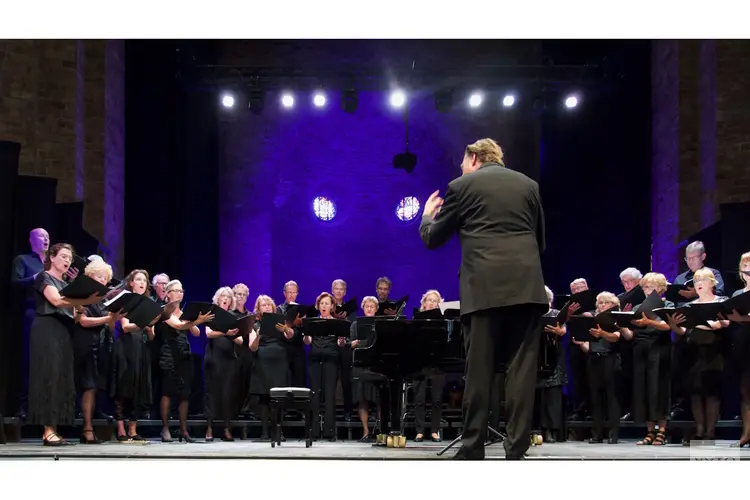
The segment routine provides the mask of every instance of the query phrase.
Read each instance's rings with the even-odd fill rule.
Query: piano
[[[368,330],[367,340],[363,342],[364,347],[355,349],[353,353],[353,366],[363,368],[385,376],[388,380],[388,398],[387,405],[390,409],[390,415],[384,411],[382,415],[382,427],[391,431],[399,431],[403,405],[401,395],[404,381],[421,374],[425,369],[436,368],[449,373],[463,373],[465,360],[460,322],[452,319],[399,319],[391,317],[357,318],[358,337],[362,339],[366,336],[361,333]]]

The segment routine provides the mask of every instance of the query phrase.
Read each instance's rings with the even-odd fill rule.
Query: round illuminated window
[[[420,208],[420,204],[416,197],[410,197],[405,197],[401,199],[396,208],[396,214],[399,219],[404,222],[413,220],[419,214]]]
[[[330,221],[335,217],[336,213],[336,208],[335,203],[331,200],[325,197],[316,197],[313,202],[313,209],[316,217],[321,220],[326,221]]]

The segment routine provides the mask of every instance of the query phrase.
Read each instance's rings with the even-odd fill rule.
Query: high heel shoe
[[[222,441],[227,442],[233,442],[236,440],[232,437],[227,437],[226,435],[222,435],[221,438]]]
[[[180,433],[178,437],[178,441],[182,443],[183,439],[184,439],[186,443],[196,443],[197,441],[187,434]]]
[[[79,440],[81,444],[91,444],[96,445],[101,444],[105,441],[98,439],[93,430],[87,430],[83,431],[81,435]],[[94,437],[92,439],[88,439],[87,434],[89,434]]]

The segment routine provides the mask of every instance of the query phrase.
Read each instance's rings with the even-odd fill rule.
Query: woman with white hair
[[[603,443],[604,414],[604,406],[606,401],[608,409],[609,444],[616,444],[618,440],[620,423],[620,409],[616,389],[617,353],[612,344],[620,340],[620,332],[608,332],[598,327],[589,329],[590,335],[596,339],[590,342],[572,341],[580,347],[581,351],[588,354],[587,365],[588,379],[591,402],[592,424],[592,436],[589,443]],[[604,291],[598,294],[596,298],[596,308],[595,315],[620,306],[619,299],[613,293]]]
[[[233,365],[238,358],[234,345],[242,345],[243,341],[242,337],[238,336],[239,330],[235,328],[224,332],[212,329],[207,325],[205,330],[208,341],[204,358],[204,410],[207,421],[206,436],[206,442],[213,442],[213,435],[212,422],[218,418],[223,418],[225,423],[222,441],[233,441],[229,424],[231,416],[227,399],[230,390],[228,386],[236,382],[229,377],[235,372]],[[222,287],[215,292],[212,302],[219,307],[227,312],[235,310],[235,298],[233,290],[228,287]]]
[[[370,404],[377,404],[380,398],[377,383],[386,383],[387,379],[383,375],[373,372],[369,369],[353,366],[352,373],[354,381],[353,388],[353,398],[358,404],[358,412],[363,428],[363,435],[359,442],[369,442],[371,439],[369,425],[369,410]],[[372,337],[360,338],[356,318],[352,323],[350,329],[350,337],[351,341],[349,345],[350,349],[365,348],[373,341]],[[367,296],[362,300],[361,307],[366,317],[375,317],[379,306],[378,299],[373,296]],[[374,336],[374,324],[372,331],[366,329]]]
[[[171,442],[172,440],[168,426],[172,399],[178,399],[180,430],[178,438],[192,444],[195,440],[188,434],[187,427],[188,404],[191,391],[193,376],[193,363],[187,331],[197,337],[200,333],[198,325],[210,322],[214,318],[213,314],[208,313],[199,315],[194,321],[185,321],[180,319],[183,313],[182,309],[178,309],[167,319],[156,324],[155,331],[156,340],[160,345],[160,353],[159,366],[162,377],[161,389],[162,387],[161,410],[162,423],[161,438],[162,442]],[[183,287],[179,280],[171,280],[166,287],[168,302],[182,302],[184,295]]]

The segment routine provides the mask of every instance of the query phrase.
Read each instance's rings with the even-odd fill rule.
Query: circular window
[[[326,221],[330,221],[335,217],[336,213],[336,208],[335,203],[331,200],[325,197],[316,197],[313,202],[313,210],[316,217],[321,220]]]
[[[419,214],[420,208],[420,203],[416,197],[409,196],[401,199],[396,208],[396,215],[400,220],[405,222],[413,220]]]

